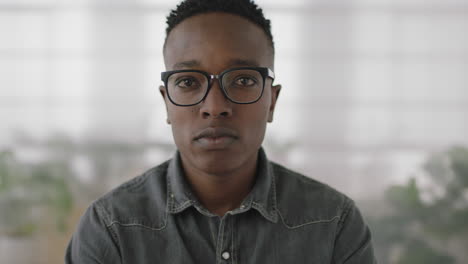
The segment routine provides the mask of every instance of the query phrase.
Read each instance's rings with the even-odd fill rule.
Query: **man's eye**
[[[193,88],[197,86],[197,80],[193,78],[180,78],[176,83],[177,86],[183,88]]]
[[[247,77],[240,77],[235,80],[235,84],[239,86],[251,86],[255,84],[256,82],[253,78]]]

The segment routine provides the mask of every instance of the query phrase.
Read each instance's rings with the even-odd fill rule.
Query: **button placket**
[[[217,263],[223,264],[227,263],[231,263],[232,259],[232,254],[230,251],[231,245],[232,228],[232,224],[230,223],[232,220],[232,216],[228,215],[225,215],[225,216],[221,218],[218,235],[217,254],[217,259],[218,259]]]

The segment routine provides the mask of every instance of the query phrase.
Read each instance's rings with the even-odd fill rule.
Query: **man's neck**
[[[257,155],[255,158],[248,161],[248,164],[244,164],[238,168],[238,169],[220,174],[212,174],[204,172],[183,162],[185,175],[187,181],[190,185],[193,191],[201,203],[211,212],[217,215],[222,216],[229,211],[239,207],[241,203],[250,192],[255,181],[255,178],[257,166]]]

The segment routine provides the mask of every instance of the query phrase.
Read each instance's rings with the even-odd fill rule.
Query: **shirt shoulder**
[[[354,207],[354,203],[349,197],[326,184],[303,175],[273,162],[271,162],[275,179],[276,197],[277,209],[280,215],[281,219],[288,228],[295,228],[310,224],[323,223],[336,223],[340,222],[350,208]]]
[[[166,177],[169,160],[155,167],[136,177],[118,186],[93,202],[91,206],[95,208],[108,226],[114,225],[129,226],[140,226],[152,229],[160,229],[164,227],[166,222],[167,192],[167,185]]]

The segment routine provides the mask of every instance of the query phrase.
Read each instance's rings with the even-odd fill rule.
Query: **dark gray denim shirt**
[[[83,215],[66,251],[65,263],[82,264],[98,263],[103,264],[111,264],[182,263],[186,264],[217,263],[266,263],[270,264],[301,263],[334,263],[361,264],[376,263],[373,252],[370,232],[358,210],[352,200],[328,186],[287,169],[268,160],[263,150],[260,148],[257,176],[253,189],[238,208],[228,212],[222,217],[212,214],[199,203],[184,178],[178,153],[170,160],[123,184],[94,202]]]

